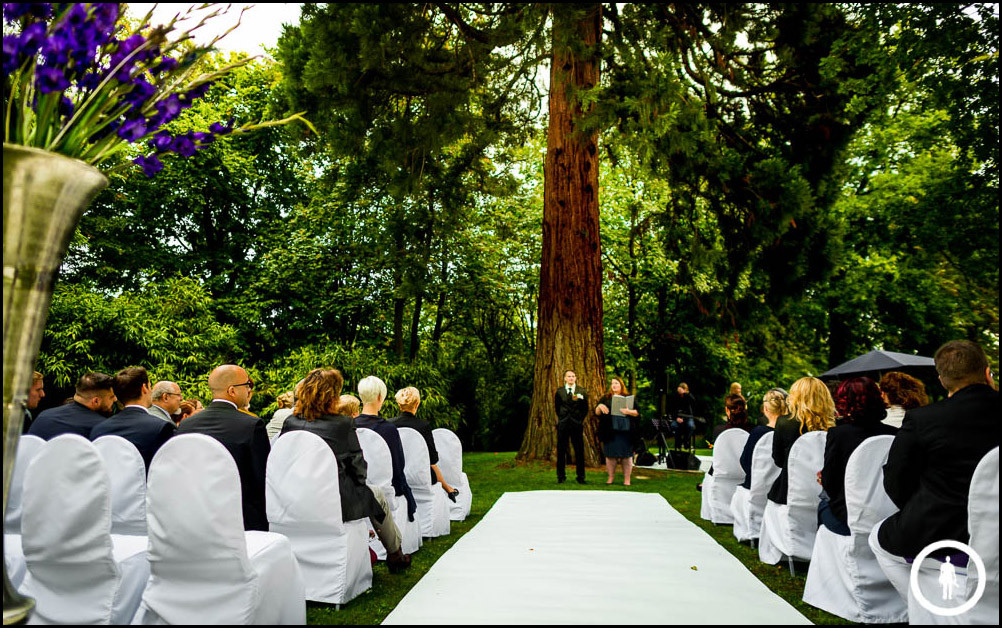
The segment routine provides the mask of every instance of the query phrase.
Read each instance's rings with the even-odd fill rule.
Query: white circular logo
[[[910,589],[917,602],[926,610],[936,615],[943,616],[956,616],[971,610],[983,596],[986,586],[986,571],[982,558],[969,546],[954,540],[943,540],[931,544],[922,550],[913,562],[910,573]],[[976,567],[978,572],[978,580],[977,587],[972,598],[957,607],[940,607],[930,602],[921,591],[919,584],[919,574],[922,563],[931,553],[944,548],[955,549],[966,554]],[[952,600],[957,584],[955,570],[949,558],[940,567],[939,583],[943,588],[943,600]]]

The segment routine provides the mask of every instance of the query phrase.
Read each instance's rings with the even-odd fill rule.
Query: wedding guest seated
[[[245,530],[268,531],[269,526],[266,514],[265,490],[267,457],[270,451],[270,445],[263,420],[240,410],[248,405],[254,384],[245,370],[237,365],[228,364],[217,367],[209,374],[208,383],[214,400],[203,410],[183,421],[178,429],[178,433],[201,433],[213,437],[226,447],[236,463],[241,485],[243,518]]]
[[[861,377],[842,381],[834,400],[840,423],[828,430],[823,467],[818,476],[824,492],[818,509],[818,522],[837,534],[844,536],[850,535],[847,519],[845,496],[845,472],[850,457],[857,447],[868,437],[896,433],[897,429],[882,422],[886,414],[880,389],[871,378]]]
[[[183,399],[179,385],[173,382],[167,381],[159,381],[153,386],[152,395],[152,403],[149,408],[149,414],[166,422],[176,424],[175,415],[179,412],[181,403]]]
[[[883,521],[870,537],[870,546],[887,577],[903,597],[907,600],[912,558],[933,542],[949,539],[965,543],[969,542],[968,519],[968,499],[973,472],[985,455],[1000,444],[1000,414],[999,395],[984,350],[972,341],[949,341],[937,351],[934,358],[940,381],[948,392],[948,399],[934,404],[908,410],[890,448],[884,470],[884,489],[899,511]],[[944,552],[935,552],[933,556],[942,556]]]
[[[89,436],[91,440],[107,435],[117,435],[131,442],[137,449],[142,457],[147,470],[154,456],[159,449],[175,432],[176,428],[173,421],[166,421],[150,414],[148,410],[152,400],[152,391],[147,371],[142,367],[129,367],[118,372],[114,379],[114,393],[124,408],[113,416],[98,424],[92,429]]]
[[[745,481],[740,485],[749,490],[751,483],[752,463],[754,450],[757,443],[765,434],[773,431],[777,421],[780,417],[785,417],[790,413],[787,404],[787,392],[780,388],[773,388],[764,395],[762,411],[766,421],[766,425],[757,425],[751,430],[740,458],[740,464],[745,473]]]
[[[23,407],[23,414],[22,433],[25,434],[29,432],[33,419],[32,411],[36,410],[39,403],[45,397],[44,386],[44,375],[34,370],[33,374],[31,387],[29,388],[28,395]]]
[[[431,484],[439,483],[450,499],[455,502],[459,491],[448,484],[445,480],[438,466],[439,456],[435,443],[431,426],[425,421],[415,416],[421,401],[420,392],[414,387],[408,387],[398,391],[394,397],[399,407],[401,414],[391,421],[399,428],[406,427],[414,429],[419,432],[426,442],[429,453]]]
[[[281,434],[302,429],[320,436],[328,445],[336,457],[341,502],[342,518],[344,522],[368,517],[373,527],[387,551],[387,564],[391,572],[404,571],[410,564],[410,556],[402,553],[400,532],[392,517],[391,508],[381,488],[366,484],[367,467],[357,435],[353,419],[346,414],[340,403],[340,394],[343,384],[343,377],[337,369],[313,369],[298,388],[295,414],[286,419]]]
[[[414,520],[417,504],[405,475],[405,457],[397,426],[378,416],[379,412],[386,398],[387,391],[385,383],[377,377],[369,376],[358,382],[358,394],[363,405],[362,412],[355,419],[356,427],[372,429],[382,437],[390,450],[392,470],[392,483],[396,496],[402,495],[406,497],[409,522]]]
[[[716,426],[713,430],[713,442],[716,443],[716,437],[720,436],[724,431],[738,429],[748,432],[752,431],[752,425],[748,421],[748,416],[747,409],[744,403],[744,398],[739,395],[728,395],[723,402],[723,411],[727,418],[727,422],[720,426]],[[702,491],[702,482],[694,486],[696,491]],[[713,475],[713,467],[710,465],[707,475]]]
[[[745,398],[739,394],[729,394],[725,399],[725,406],[726,422],[715,427],[712,436],[712,442],[716,442],[717,437],[724,431],[731,429],[743,429],[749,432],[754,428],[748,418]]]
[[[360,414],[361,408],[361,404],[358,398],[351,395],[344,394],[340,396],[341,410],[343,414],[350,416],[354,419]]]
[[[916,378],[901,372],[892,371],[883,375],[879,383],[884,402],[887,407],[887,415],[883,422],[900,429],[905,412],[914,408],[924,406],[929,404],[924,383]]]
[[[200,400],[196,399],[185,399],[180,404],[178,414],[174,415],[176,419],[176,424],[179,425],[182,421],[204,409],[204,408]]]
[[[832,396],[827,386],[819,379],[812,377],[805,377],[796,381],[791,387],[787,401],[790,412],[789,416],[779,418],[776,423],[773,442],[773,460],[780,469],[780,473],[769,492],[768,499],[780,505],[787,503],[788,483],[788,472],[787,467],[790,450],[797,439],[804,433],[821,430],[826,431],[834,426],[835,408]]]
[[[293,408],[295,404],[295,391],[288,391],[277,396],[277,400],[278,408],[273,415],[266,427],[269,438],[273,438],[282,431],[285,419],[293,415]]]
[[[80,377],[77,382],[74,395],[68,403],[41,412],[32,425],[28,433],[48,440],[65,433],[77,434],[89,439],[93,427],[108,418],[114,412],[116,397],[113,388],[114,378],[104,373],[90,372]]]

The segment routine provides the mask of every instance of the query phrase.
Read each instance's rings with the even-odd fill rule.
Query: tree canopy
[[[304,5],[302,23],[287,26],[273,60],[257,60],[235,72],[174,122],[178,132],[216,118],[249,121],[305,109],[319,136],[302,127],[278,127],[218,141],[186,161],[173,161],[153,180],[138,173],[119,174],[86,214],[62,270],[38,367],[63,387],[85,371],[140,364],[195,391],[215,363],[240,361],[261,384],[251,406],[264,414],[312,366],[334,365],[346,371],[346,389],[367,373],[382,376],[390,388],[416,384],[427,398],[428,419],[457,428],[468,447],[518,449],[541,399],[552,398],[552,367],[540,376],[540,363],[558,350],[540,347],[540,303],[597,291],[602,358],[589,389],[618,373],[637,389],[643,418],[658,417],[662,393],[688,381],[706,416],[718,414],[727,382],[740,380],[751,397],[874,348],[930,354],[943,342],[963,336],[980,343],[998,365],[998,17],[989,5],[887,5],[637,4],[549,6],[513,4],[350,4]],[[550,61],[555,46],[576,59],[595,55],[600,78],[559,90],[574,113],[567,134],[575,142],[594,137],[598,220],[594,250],[600,269],[593,286],[552,284],[540,271],[566,262],[548,252],[545,161],[554,148],[545,96],[553,97]],[[593,45],[552,29],[562,20],[578,23],[600,7],[599,38]]]

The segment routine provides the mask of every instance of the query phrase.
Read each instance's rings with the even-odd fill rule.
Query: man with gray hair
[[[180,410],[180,406],[183,399],[179,385],[170,381],[159,381],[154,386],[152,390],[152,404],[148,410],[150,415],[161,419],[168,423],[175,424],[174,415],[178,414]]]
[[[390,450],[393,472],[392,483],[396,496],[405,495],[408,506],[408,519],[413,522],[417,504],[405,475],[405,458],[398,428],[392,423],[378,416],[379,411],[386,399],[387,391],[385,383],[377,377],[370,376],[361,380],[357,387],[360,399],[363,405],[361,414],[355,418],[356,427],[371,429],[382,437]]]

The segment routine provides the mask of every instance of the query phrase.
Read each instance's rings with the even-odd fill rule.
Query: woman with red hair
[[[880,388],[871,378],[859,377],[844,381],[837,389],[834,400],[840,423],[829,429],[825,449],[824,466],[820,474],[820,481],[824,490],[818,512],[819,525],[824,525],[837,534],[849,536],[845,498],[845,473],[848,461],[854,450],[866,439],[873,436],[896,433],[897,428],[882,423],[886,413]]]

